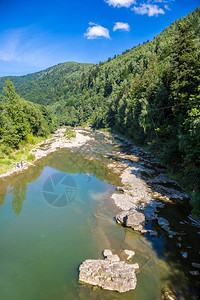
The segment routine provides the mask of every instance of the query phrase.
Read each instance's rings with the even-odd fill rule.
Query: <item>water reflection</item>
[[[23,207],[23,203],[26,199],[26,192],[28,188],[27,189],[27,184],[20,183],[20,184],[13,185],[13,187],[9,190],[9,194],[12,194],[12,200],[11,198],[12,204],[12,208],[15,214],[19,215],[21,212]]]
[[[4,205],[7,194],[11,194],[11,206],[13,210],[16,215],[20,215],[23,208],[23,204],[26,199],[26,193],[28,189],[28,184],[36,181],[41,175],[46,165],[56,170],[64,173],[75,174],[85,174],[88,179],[88,184],[91,180],[91,175],[96,176],[100,181],[105,181],[109,184],[119,185],[121,183],[119,177],[111,171],[104,163],[97,160],[93,158],[88,157],[83,153],[72,153],[71,151],[61,150],[57,152],[52,154],[51,154],[37,162],[36,166],[31,166],[28,170],[23,173],[16,174],[9,177],[1,180],[0,199],[0,207]]]
[[[0,184],[1,187],[0,192],[0,207],[5,204],[5,201],[7,194],[10,194],[12,198],[11,199],[11,206],[15,214],[19,215],[21,212],[23,208],[23,204],[26,199],[26,193],[28,189],[28,184],[33,182],[37,180],[41,175],[43,171],[45,165],[47,164],[50,157],[49,158],[45,158],[39,161],[37,165],[38,166],[30,166],[28,170],[23,173],[15,174],[4,179],[1,179]]]

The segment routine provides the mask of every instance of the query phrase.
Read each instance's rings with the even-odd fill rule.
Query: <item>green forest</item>
[[[0,153],[7,155],[14,149],[18,149],[22,146],[28,144],[33,143],[35,135],[36,136],[46,137],[57,128],[56,117],[55,119],[45,106],[29,102],[20,97],[15,91],[15,88],[12,82],[8,79],[5,84],[5,86],[3,89],[3,94],[0,99]]]
[[[179,178],[193,190],[193,199],[199,203],[198,211],[200,208],[200,199],[198,195],[200,184],[200,7],[193,12],[174,22],[160,34],[152,40],[124,52],[96,65],[92,64],[83,64],[71,62],[58,65],[40,72],[24,76],[17,77],[11,76],[9,82],[7,77],[0,79],[0,90],[6,84],[3,90],[3,95],[1,99],[0,132],[1,145],[5,144],[11,147],[18,147],[21,141],[27,141],[31,135],[46,135],[59,125],[78,126],[89,124],[95,129],[104,128],[127,137],[137,144],[144,147],[155,154],[161,161],[165,163],[173,174],[178,174]],[[16,88],[16,93],[12,82]]]

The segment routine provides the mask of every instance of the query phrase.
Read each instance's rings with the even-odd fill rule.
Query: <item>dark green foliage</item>
[[[3,145],[1,149],[5,154],[9,154],[8,149],[18,148],[21,143],[31,143],[31,136],[35,135],[40,136],[46,136],[52,131],[56,129],[56,124],[47,109],[47,108],[41,105],[31,103],[24,100],[19,97],[15,90],[13,83],[8,79],[5,84],[5,86],[3,89],[3,94],[0,99],[0,143]]]
[[[74,91],[77,87],[80,82],[83,75],[85,71],[87,71],[92,64],[83,64],[72,62],[67,63],[59,64],[58,65],[36,73],[23,76],[11,76],[9,77],[12,81],[16,87],[16,91],[19,95],[27,100],[37,103],[45,105],[50,105],[54,104],[58,100],[62,100],[67,101],[73,95]],[[6,77],[0,79],[0,89],[2,88],[8,78]]]
[[[191,200],[191,204],[193,207],[193,212],[194,216],[199,217],[200,215],[200,194],[194,191],[193,191]]]

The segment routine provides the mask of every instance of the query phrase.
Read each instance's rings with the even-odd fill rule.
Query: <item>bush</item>
[[[35,144],[35,139],[32,133],[29,133],[27,136],[27,143],[29,144],[33,144],[31,145]]]
[[[0,148],[0,150],[4,155],[8,155],[12,152],[12,148],[7,145],[3,144],[2,144]]]
[[[67,127],[64,133],[65,138],[69,139],[70,141],[71,138],[75,138],[76,136],[76,134],[74,130],[73,130],[69,127]]]
[[[34,154],[30,154],[27,156],[27,160],[30,162],[35,160],[35,155]]]

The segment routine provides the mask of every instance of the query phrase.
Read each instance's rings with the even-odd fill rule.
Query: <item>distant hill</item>
[[[73,90],[77,85],[80,81],[84,73],[88,71],[92,64],[88,64],[72,62],[65,62],[67,63],[62,63],[39,72],[22,76],[9,76],[0,78],[0,92],[4,84],[8,77],[13,82],[16,88],[16,92],[22,97],[30,101],[41,104],[47,105],[52,104],[56,101],[65,98],[65,94]]]

